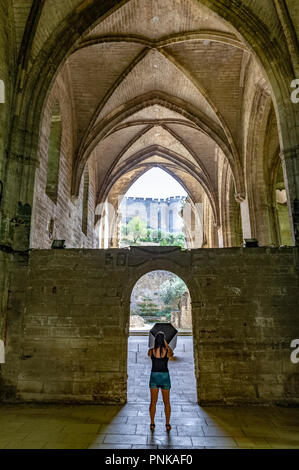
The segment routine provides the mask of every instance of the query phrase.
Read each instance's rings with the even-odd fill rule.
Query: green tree
[[[160,246],[180,246],[183,250],[185,247],[185,238],[183,233],[178,234],[166,233],[163,232],[163,236],[161,240],[160,241]]]
[[[139,315],[144,316],[155,316],[159,310],[157,306],[152,300],[151,298],[147,296],[143,296],[142,299],[142,301],[137,303],[139,311]]]
[[[128,224],[122,226],[122,241],[128,243],[135,245],[139,242],[150,243],[154,243],[161,246],[178,246],[184,249],[185,247],[185,237],[183,233],[173,233],[165,232],[160,229],[153,229],[147,228],[146,223],[136,216],[137,217],[132,218]]]
[[[124,229],[123,233],[129,237],[133,242],[135,244],[141,239],[147,236],[147,227],[145,222],[143,221],[138,217],[133,217],[129,222],[124,228]]]
[[[174,279],[176,280],[169,280],[164,282],[161,287],[161,297],[163,301],[166,305],[168,305],[175,302],[178,304],[183,294],[187,291],[187,287],[185,283],[179,278]]]

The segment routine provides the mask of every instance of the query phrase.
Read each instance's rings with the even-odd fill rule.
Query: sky
[[[161,198],[166,198],[172,196],[187,196],[187,194],[183,187],[171,176],[166,172],[159,168],[152,168],[143,175],[134,183],[126,194],[127,197]]]

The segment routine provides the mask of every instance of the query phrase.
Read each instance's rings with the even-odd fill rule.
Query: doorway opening
[[[138,280],[133,289],[131,295],[130,326],[128,344],[128,363],[127,367],[128,373],[127,399],[128,403],[148,403],[150,394],[149,389],[149,380],[151,369],[151,360],[148,356],[149,340],[150,331],[156,323],[171,323],[177,331],[177,344],[174,350],[174,358],[169,361],[169,369],[171,380],[171,403],[182,404],[197,403],[197,397],[194,360],[192,326],[192,307],[190,294],[188,288],[182,279],[170,271],[158,270],[147,273]]]

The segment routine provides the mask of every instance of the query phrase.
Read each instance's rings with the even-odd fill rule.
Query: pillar
[[[236,194],[235,197],[236,201],[240,204],[241,218],[242,224],[243,238],[245,239],[249,238],[248,239],[252,238],[252,231],[251,226],[249,209],[248,198],[249,197],[244,194]]]
[[[299,145],[297,147],[287,150],[282,151],[280,155],[282,162],[288,205],[290,221],[292,239],[295,246],[299,246]]]

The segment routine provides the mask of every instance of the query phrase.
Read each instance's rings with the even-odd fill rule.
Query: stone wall
[[[13,50],[14,46],[14,40],[11,22],[11,4],[2,0],[0,2],[0,81],[2,81],[2,90],[0,102],[0,181],[4,182],[4,174],[5,150],[7,145],[8,135],[8,127],[7,123],[9,123],[11,106],[12,92],[14,77],[14,54]]]
[[[0,306],[0,339],[5,339],[5,329],[6,317],[8,298],[8,288],[10,279],[12,260],[12,255],[3,251],[0,251],[0,297],[1,301]]]
[[[71,197],[72,159],[72,154],[74,150],[76,122],[72,108],[72,99],[67,68],[65,66],[60,73],[48,99],[45,107],[39,142],[39,165],[36,172],[30,248],[46,249],[50,248],[54,239],[65,239],[67,248],[90,248],[97,247],[96,235],[94,230],[95,214],[95,176],[92,162],[86,165],[89,177],[87,207],[87,229],[84,234],[82,225],[84,197],[84,175],[82,178],[78,197]],[[57,200],[53,201],[47,193],[47,182],[49,171],[48,161],[49,157],[49,145],[51,125],[51,119],[54,114],[60,113],[62,128],[58,181]],[[52,236],[49,236],[50,231]]]
[[[4,193],[7,188],[5,179],[6,151],[9,134],[9,122],[10,118],[13,90],[13,84],[15,79],[14,58],[14,40],[13,27],[11,23],[12,19],[12,7],[11,2],[0,0],[0,85],[1,89],[0,98],[0,247],[4,243],[5,233],[9,224],[9,217],[4,206]],[[7,306],[8,287],[11,256],[8,251],[0,251],[0,340],[3,334],[3,330],[4,318]],[[0,372],[0,383],[1,381],[1,370]]]
[[[185,329],[192,329],[192,309],[191,298],[189,292],[185,292],[182,296],[179,303],[180,310],[172,313],[172,323],[176,328]]]
[[[155,269],[172,271],[185,281],[190,291],[192,304],[195,363],[199,404],[273,403],[282,404],[299,404],[299,367],[290,361],[290,342],[299,336],[298,299],[298,248],[266,248],[250,249],[240,248],[181,251],[175,248],[135,248],[128,250],[32,250],[28,257],[20,254],[16,259],[8,312],[6,362],[2,367],[2,400],[14,401],[124,403],[126,399],[127,367],[127,345],[131,292],[137,280],[146,273]]]

